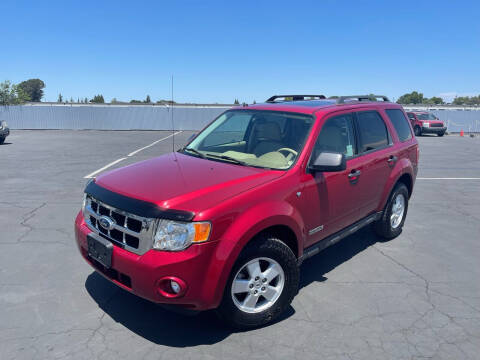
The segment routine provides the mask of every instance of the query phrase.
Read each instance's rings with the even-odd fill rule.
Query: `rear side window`
[[[379,113],[375,111],[370,111],[366,112],[361,112],[357,113],[357,120],[358,128],[361,144],[360,148],[361,152],[366,152],[385,147],[389,144],[389,140],[387,129],[385,124]]]
[[[401,142],[403,142],[412,138],[411,130],[407,120],[402,111],[398,109],[390,109],[386,111],[387,115],[391,121],[396,131]]]

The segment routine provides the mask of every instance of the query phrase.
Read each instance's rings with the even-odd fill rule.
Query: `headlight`
[[[0,124],[0,129],[6,128],[7,127],[7,123],[5,121],[1,121]]]
[[[187,223],[161,219],[158,224],[156,232],[153,241],[153,248],[158,250],[173,251],[180,251],[185,249],[194,243],[199,243],[207,241],[210,235],[211,225],[209,222],[191,222]]]
[[[422,126],[425,127],[429,128],[430,127],[430,123],[426,122],[423,122]]]
[[[82,212],[85,217],[85,210],[87,203],[87,195],[85,192],[83,195],[82,211]]]

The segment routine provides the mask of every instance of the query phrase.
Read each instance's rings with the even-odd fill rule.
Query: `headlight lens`
[[[426,128],[430,127],[430,123],[426,122],[425,121],[422,125],[424,126],[422,127],[428,127]]]
[[[85,210],[87,203],[87,195],[85,192],[83,195],[82,211],[82,212],[85,217]]]
[[[187,223],[161,219],[159,221],[153,242],[153,248],[158,250],[173,251],[180,251],[188,248],[191,244],[204,242],[208,240],[210,234],[211,226],[210,222],[191,222]]]

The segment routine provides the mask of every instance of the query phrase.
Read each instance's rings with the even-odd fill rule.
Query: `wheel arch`
[[[208,272],[212,279],[217,277],[217,281],[213,281],[204,289],[205,294],[210,293],[212,297],[212,304],[215,308],[220,302],[230,273],[242,250],[259,236],[267,233],[279,238],[291,249],[297,258],[303,254],[303,238],[302,236],[303,222],[300,215],[297,210],[287,203],[282,201],[276,201],[261,204],[261,206],[250,209],[237,218],[227,231],[219,242],[216,252],[216,264],[211,266]]]
[[[411,162],[405,158],[402,158],[396,165],[386,185],[382,195],[381,201],[376,211],[383,211],[385,207],[387,202],[391,195],[396,185],[400,182],[404,183],[408,190],[409,198],[410,198],[413,191],[414,181],[413,172],[413,168]]]

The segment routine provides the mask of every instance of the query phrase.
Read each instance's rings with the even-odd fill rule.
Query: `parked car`
[[[7,123],[5,122],[7,121],[0,121],[0,144],[3,144],[6,138],[10,133],[10,131]]]
[[[416,111],[412,112],[406,112],[412,124],[414,130],[415,136],[420,136],[423,134],[436,134],[441,137],[446,133],[447,129],[443,121],[439,120],[435,115],[430,112],[422,111]]]
[[[392,239],[402,232],[418,168],[418,144],[403,108],[381,96],[382,101],[370,101],[370,96],[349,96],[331,100],[321,96],[286,95],[273,97],[263,104],[233,108],[220,115],[180,150],[105,173],[87,184],[82,208],[75,221],[76,242],[83,258],[105,277],[125,290],[156,303],[173,304],[192,310],[216,309],[223,319],[238,328],[256,327],[270,322],[284,312],[298,291],[300,263],[370,223],[381,238]]]

